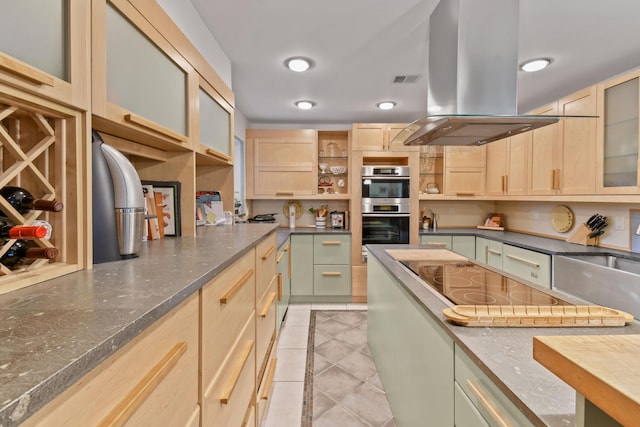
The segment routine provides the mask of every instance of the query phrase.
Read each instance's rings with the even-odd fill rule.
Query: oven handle
[[[385,217],[389,218],[394,217],[396,218],[401,217],[410,217],[410,214],[394,214],[374,213],[363,213],[362,216],[365,217]]]
[[[410,177],[408,176],[387,176],[378,175],[374,176],[362,176],[363,180],[367,179],[368,180],[403,180],[410,181]]]

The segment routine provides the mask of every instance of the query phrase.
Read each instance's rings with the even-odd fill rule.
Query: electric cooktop
[[[427,284],[456,305],[572,305],[572,304],[538,290],[521,282],[473,263],[469,262],[440,263],[431,261],[400,261]]]

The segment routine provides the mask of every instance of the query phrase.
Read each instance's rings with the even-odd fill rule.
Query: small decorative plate
[[[552,208],[550,219],[551,219],[551,223],[555,231],[562,233],[566,232],[570,230],[574,223],[574,213],[566,206],[560,205]]]
[[[299,219],[302,215],[302,206],[299,201],[295,200],[290,200],[286,202],[285,202],[283,206],[283,212],[286,218],[288,218],[289,214],[289,207],[291,206],[295,206],[296,212],[296,216],[295,214],[296,219]]]

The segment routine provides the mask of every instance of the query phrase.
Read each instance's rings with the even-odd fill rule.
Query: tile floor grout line
[[[307,347],[307,353],[305,375],[304,384],[303,388],[304,392],[302,412],[301,427],[311,427],[313,418],[313,382],[314,352],[315,330],[316,315],[314,310],[310,310],[310,314],[309,329]]]

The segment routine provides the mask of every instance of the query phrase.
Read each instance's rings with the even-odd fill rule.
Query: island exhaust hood
[[[458,146],[481,145],[557,122],[561,116],[543,116],[517,115],[517,95],[519,4],[518,0],[441,0],[430,16],[430,24],[427,117],[413,122],[396,136],[395,140],[406,145],[431,145]]]

